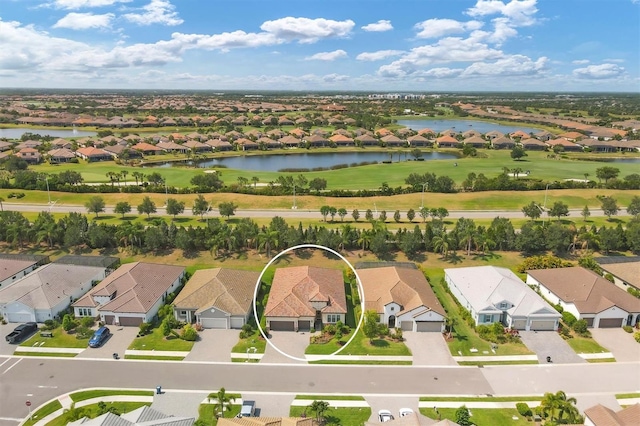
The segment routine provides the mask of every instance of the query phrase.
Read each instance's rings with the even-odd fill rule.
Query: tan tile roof
[[[259,272],[238,270],[223,268],[215,268],[196,271],[176,298],[174,304],[177,309],[194,309],[198,312],[214,307],[231,315],[244,315],[248,313],[252,306],[253,297],[257,281],[260,276]]]
[[[269,294],[267,305],[265,309],[265,316],[290,317],[314,316],[316,311],[312,306],[310,300],[327,301],[328,305],[321,311],[325,313],[346,313],[346,300],[342,270],[304,266],[298,267],[280,268],[276,270]]]
[[[1,282],[8,278],[12,277],[18,273],[28,268],[37,263],[37,261],[33,260],[6,259],[5,259],[0,258],[0,282]]]
[[[420,270],[390,266],[378,268],[361,269],[357,271],[363,285],[365,297],[365,308],[376,309],[377,313],[382,313],[385,305],[394,302],[402,306],[402,310],[398,315],[423,306],[446,317],[446,313],[423,274]]]
[[[640,288],[640,257],[634,257],[638,260],[632,261],[627,261],[627,258],[623,258],[624,261],[607,263],[600,263],[602,269],[619,278],[629,284],[638,288]]]
[[[595,426],[635,426],[640,424],[640,404],[636,404],[614,413],[614,411],[600,404],[598,404],[585,410],[585,416],[588,417]]]
[[[581,267],[571,267],[526,271],[529,275],[546,287],[565,302],[574,303],[580,313],[597,313],[616,305],[629,313],[640,313],[640,299],[636,298],[594,272]]]
[[[161,298],[184,271],[184,267],[171,265],[136,262],[123,265],[109,275],[88,293],[72,305],[80,307],[95,306],[92,296],[110,296],[112,300],[98,309],[102,310],[125,313],[146,313]]]

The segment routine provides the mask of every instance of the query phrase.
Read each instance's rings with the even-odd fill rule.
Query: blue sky
[[[0,0],[0,87],[256,90],[260,89],[402,91],[640,91],[640,0],[225,0]]]

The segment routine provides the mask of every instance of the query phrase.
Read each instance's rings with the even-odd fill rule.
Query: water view
[[[42,129],[18,128],[14,128],[4,129],[0,128],[0,138],[15,139],[19,139],[26,133],[38,134],[42,136],[49,136],[57,138],[75,138],[95,136],[96,132],[74,130],[64,130]]]
[[[263,171],[275,171],[294,168],[302,169],[327,168],[341,164],[348,164],[366,162],[379,162],[392,160],[392,162],[414,160],[408,150],[402,152],[396,151],[392,152],[359,152],[337,153],[306,153],[283,155],[260,155],[229,157],[205,160],[197,163],[198,167],[207,168],[222,165],[233,169]],[[456,159],[454,155],[435,152],[423,153],[424,161]],[[167,167],[178,166],[184,163],[160,163],[154,167]]]
[[[529,133],[536,133],[541,131],[541,129],[514,125],[514,126],[481,121],[469,120],[462,120],[447,119],[443,120],[398,120],[397,124],[405,126],[416,131],[424,128],[428,128],[436,132],[440,132],[445,130],[452,129],[461,132],[473,129],[483,134],[492,131],[498,131],[502,133],[511,133],[520,130]]]

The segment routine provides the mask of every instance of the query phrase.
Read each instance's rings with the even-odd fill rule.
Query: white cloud
[[[112,19],[114,18],[114,14],[111,13],[95,15],[91,13],[77,13],[73,12],[68,14],[56,22],[53,26],[53,28],[67,28],[77,30],[82,30],[94,28],[106,28],[110,27]]]
[[[597,65],[590,65],[586,67],[573,70],[573,75],[579,78],[590,79],[606,79],[618,77],[622,76],[625,72],[625,69],[615,64],[607,63]]]
[[[482,27],[484,23],[477,21],[462,22],[450,19],[431,19],[418,23],[413,27],[419,31],[416,36],[419,38],[438,38],[447,35],[461,33],[468,31],[476,30]]]
[[[523,55],[513,55],[496,61],[491,63],[483,62],[477,62],[472,64],[463,71],[462,76],[528,76],[535,75],[543,71],[548,60],[546,57],[541,57],[534,61],[528,57]]]
[[[441,68],[435,68],[427,70],[423,74],[428,77],[441,78],[453,78],[458,76],[462,73],[463,69],[455,69],[443,67]]]
[[[475,6],[468,9],[465,13],[470,16],[477,17],[500,14],[508,19],[510,24],[514,26],[529,26],[535,24],[538,20],[534,17],[538,10],[536,7],[537,0],[512,0],[507,3],[497,0],[478,0]]]
[[[343,75],[335,73],[334,73],[323,76],[322,79],[323,81],[328,83],[343,82],[349,80],[350,77],[347,75]]]
[[[175,10],[175,6],[167,0],[151,0],[150,3],[142,7],[142,13],[128,13],[123,15],[124,18],[133,23],[143,26],[155,24],[174,26],[182,24],[184,20],[180,18]]]
[[[582,65],[590,63],[590,60],[586,59],[581,59],[583,60],[573,60],[571,64]]]
[[[624,59],[618,58],[606,58],[602,60],[605,62],[620,63],[624,63],[625,61]],[[640,3],[640,0],[638,0],[639,1]]]
[[[399,50],[379,50],[381,51],[369,52],[364,52],[357,55],[356,59],[362,61],[376,61],[403,54],[406,52]]]
[[[352,20],[338,21],[321,18],[314,19],[304,18],[287,17],[265,22],[259,27],[266,32],[281,40],[290,41],[296,40],[300,43],[313,43],[325,38],[346,37],[350,34],[355,24]]]
[[[339,49],[334,51],[328,52],[320,52],[305,58],[305,60],[312,60],[329,61],[333,61],[338,59],[347,57],[347,53],[343,50]]]
[[[97,7],[109,6],[118,3],[127,3],[133,0],[55,0],[52,5],[53,6],[60,9],[75,9]]]
[[[183,40],[188,44],[193,43],[195,47],[211,50],[216,50],[227,51],[233,48],[255,47],[276,45],[284,42],[277,39],[273,34],[265,33],[249,33],[239,30],[237,31],[211,35],[198,35],[174,33],[171,37]]]
[[[393,27],[390,20],[379,20],[379,21],[362,26],[361,29],[368,32],[382,32],[389,31],[393,29]]]

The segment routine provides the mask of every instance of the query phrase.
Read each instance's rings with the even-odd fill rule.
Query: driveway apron
[[[413,360],[413,365],[419,366],[438,365],[458,365],[453,359],[442,333],[424,332],[403,332],[403,336],[406,344],[412,352]]]
[[[184,359],[188,361],[202,361],[227,362],[231,362],[231,349],[238,343],[240,330],[228,329],[205,329],[199,333],[199,339],[194,345],[191,351]]]
[[[519,333],[523,343],[532,351],[535,352],[540,363],[547,363],[547,357],[551,357],[551,362],[556,363],[583,363],[587,362],[575,353],[575,352],[561,336],[556,331],[520,331]]]
[[[118,353],[119,357],[124,358],[125,352],[126,350],[135,338],[139,331],[138,327],[107,326],[111,330],[111,335],[99,348],[91,348],[89,347],[81,353],[77,355],[77,358],[113,358],[113,353]]]
[[[613,354],[617,362],[637,362],[640,358],[640,346],[635,340],[632,333],[627,333],[621,328],[594,328],[589,330],[593,337],[599,344],[607,349]]]
[[[305,332],[271,331],[269,342],[275,346],[281,351],[291,356],[299,358],[304,358],[304,352],[309,343],[310,334]],[[304,362],[292,359],[282,354],[267,343],[264,355],[260,362],[263,363],[299,363]]]

